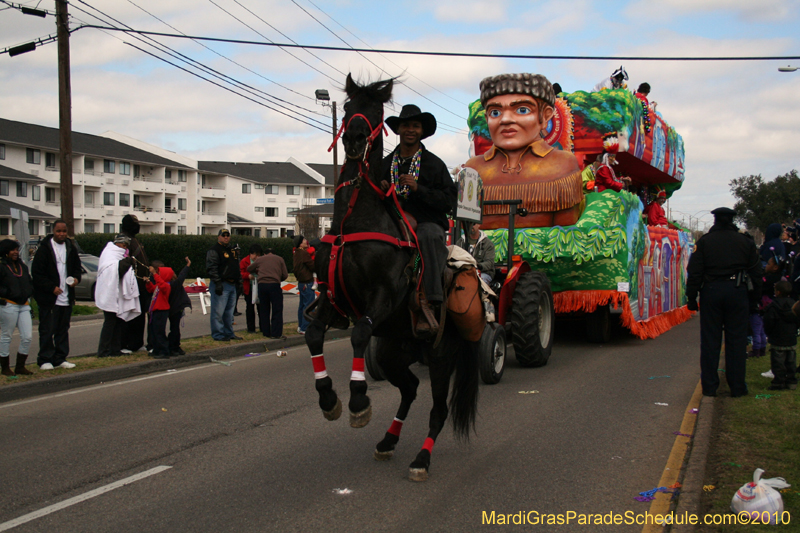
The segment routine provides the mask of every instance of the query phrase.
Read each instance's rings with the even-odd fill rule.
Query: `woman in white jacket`
[[[97,357],[110,357],[122,355],[121,350],[122,329],[123,323],[130,320],[141,314],[137,282],[132,268],[134,259],[128,255],[128,245],[131,239],[122,233],[115,237],[114,242],[109,242],[101,253],[98,266],[95,295],[95,303],[104,313],[104,322],[101,332],[97,353]]]

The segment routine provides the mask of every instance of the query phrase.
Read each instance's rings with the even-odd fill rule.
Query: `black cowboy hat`
[[[430,113],[423,113],[417,105],[410,104],[403,106],[399,115],[386,118],[385,121],[386,125],[396,134],[398,133],[398,128],[401,122],[406,121],[416,120],[421,122],[423,129],[422,139],[432,136],[436,132],[437,123],[435,117]]]

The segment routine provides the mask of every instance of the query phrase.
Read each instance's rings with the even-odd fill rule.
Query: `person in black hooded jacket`
[[[780,281],[774,286],[775,297],[765,310],[764,319],[764,326],[770,346],[771,369],[774,377],[769,390],[796,389],[797,384],[796,371],[796,357],[797,329],[800,324],[800,319],[793,309],[795,302],[790,296],[792,289],[791,283],[787,281]]]
[[[33,293],[33,286],[28,269],[24,262],[20,260],[20,243],[14,240],[6,239],[0,242],[0,331],[0,367],[2,367],[2,375],[8,376],[33,374],[25,368],[27,356],[32,339],[32,325],[31,310],[29,301]],[[20,335],[20,342],[16,359],[15,371],[11,372],[10,363],[10,344],[13,332],[18,328]]]
[[[124,324],[122,332],[122,353],[132,353],[144,346],[145,316],[150,306],[152,295],[146,289],[146,281],[150,276],[149,268],[150,263],[143,247],[135,236],[141,231],[137,216],[129,214],[123,217],[121,225],[121,233],[129,237],[130,241],[128,249],[130,257],[134,258],[134,274],[136,275],[142,314]]]

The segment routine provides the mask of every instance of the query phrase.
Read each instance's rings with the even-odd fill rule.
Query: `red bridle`
[[[355,117],[360,117],[366,122],[371,132],[367,139],[364,155],[358,162],[358,178],[349,180],[341,183],[336,187],[335,194],[343,187],[355,185],[355,189],[352,194],[348,205],[348,209],[341,222],[339,235],[328,234],[322,237],[321,241],[331,245],[331,251],[328,268],[328,282],[319,281],[319,285],[325,287],[328,299],[336,311],[343,316],[348,316],[336,303],[335,286],[335,279],[337,274],[342,291],[356,317],[360,319],[363,315],[354,304],[345,286],[342,265],[344,244],[349,243],[367,241],[381,241],[402,248],[416,249],[417,237],[398,201],[395,188],[391,187],[385,193],[369,178],[369,157],[373,143],[382,130],[388,135],[382,118],[380,122],[374,129],[367,117],[362,114],[354,114],[347,122],[347,127],[343,118],[341,127],[328,151],[332,149]],[[364,232],[344,234],[344,223],[353,211],[360,189],[357,182],[359,178],[367,182],[379,196],[392,198],[399,213],[413,237],[413,241],[404,241],[386,234],[377,232]],[[353,159],[348,158],[342,166],[340,174],[344,171],[346,164]],[[421,281],[424,264],[420,255],[422,267],[420,274]]]

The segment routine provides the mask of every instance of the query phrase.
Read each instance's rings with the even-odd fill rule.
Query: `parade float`
[[[671,223],[667,226],[648,226],[643,217],[644,206],[661,190],[669,197],[680,188],[684,180],[684,145],[681,137],[647,99],[638,97],[625,88],[556,94],[553,114],[542,131],[546,143],[556,149],[573,153],[582,171],[604,152],[603,138],[615,133],[619,143],[614,170],[617,176],[630,176],[629,190],[596,192],[592,182],[584,183],[579,217],[575,223],[526,228],[525,218],[536,215],[537,209],[527,208],[524,198],[508,207],[513,192],[493,193],[484,178],[480,183],[485,192],[483,210],[484,221],[494,216],[495,223],[484,224],[485,232],[495,245],[497,265],[506,263],[498,299],[497,322],[511,332],[519,359],[523,331],[538,327],[539,342],[532,356],[519,361],[526,367],[546,364],[552,340],[552,325],[547,315],[550,304],[555,315],[585,314],[589,341],[608,342],[615,316],[619,314],[622,325],[640,339],[654,338],[692,316],[685,306],[686,269],[693,244],[691,235]],[[526,303],[514,278],[525,272],[546,277],[552,291],[552,299],[544,298],[527,306],[537,311],[533,323],[524,321],[517,303]],[[493,149],[486,113],[480,99],[470,105],[469,120],[471,161]],[[501,214],[508,222],[498,226],[496,220]]]

